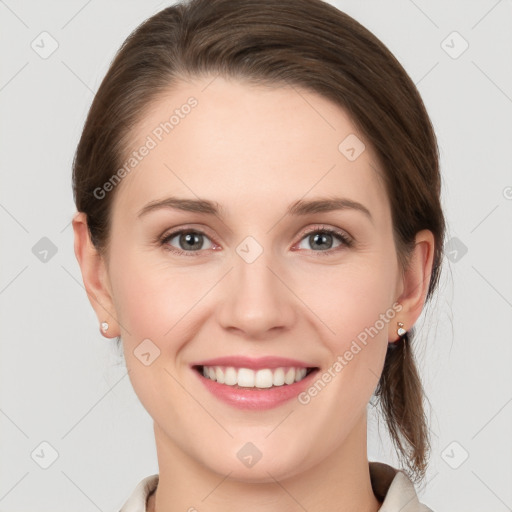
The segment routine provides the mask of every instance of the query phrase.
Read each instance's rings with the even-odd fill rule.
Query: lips
[[[243,356],[231,356],[200,361],[190,364],[191,368],[208,391],[221,400],[236,408],[257,410],[270,409],[278,406],[294,398],[309,385],[314,376],[320,368],[296,359],[271,356],[259,358],[251,358]]]
[[[282,367],[307,368],[305,369],[316,368],[316,366],[312,364],[295,359],[272,356],[268,356],[259,358],[252,358],[244,356],[230,356],[226,357],[222,357],[195,362],[190,367],[214,367],[218,366],[223,367],[246,368],[254,370],[265,369],[274,369]]]

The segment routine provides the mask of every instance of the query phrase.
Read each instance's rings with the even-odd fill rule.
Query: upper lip
[[[191,366],[220,366],[240,368],[246,368],[255,370],[267,368],[291,367],[300,368],[315,368],[315,366],[295,359],[272,356],[268,356],[259,358],[254,358],[243,356],[226,356],[197,362],[192,364]]]

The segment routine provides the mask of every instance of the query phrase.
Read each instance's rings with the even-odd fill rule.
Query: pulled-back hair
[[[119,50],[99,88],[89,111],[73,163],[73,190],[77,210],[86,213],[91,239],[100,254],[107,254],[109,240],[114,190],[101,200],[93,193],[113,176],[125,160],[131,135],[152,102],[179,80],[211,75],[229,77],[255,83],[293,85],[319,94],[343,108],[377,155],[379,169],[384,179],[391,207],[394,240],[401,269],[405,271],[417,232],[424,229],[432,231],[435,241],[433,264],[427,296],[428,301],[438,283],[442,257],[445,223],[440,201],[439,153],[433,128],[418,90],[402,66],[382,42],[353,18],[321,0],[192,0],[165,8],[145,21],[128,37]],[[410,477],[417,481],[424,477],[430,448],[427,422],[423,406],[424,395],[412,350],[414,329],[408,331],[393,348],[388,349],[382,374],[375,392],[379,400],[393,441]]]

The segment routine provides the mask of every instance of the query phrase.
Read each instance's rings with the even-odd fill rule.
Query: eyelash
[[[314,233],[331,234],[343,244],[340,247],[323,251],[317,251],[309,250],[312,252],[317,253],[318,256],[325,255],[329,256],[345,247],[349,248],[353,246],[354,241],[344,233],[335,229],[322,226],[315,226],[305,232],[299,242],[299,243],[308,236]],[[192,234],[200,234],[210,238],[203,231],[194,229],[188,229],[184,228],[170,233],[158,238],[158,243],[166,250],[180,256],[197,256],[204,250],[192,251],[185,251],[176,248],[169,245],[168,242],[178,235],[185,233]]]

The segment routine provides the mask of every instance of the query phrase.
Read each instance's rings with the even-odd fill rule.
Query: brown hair
[[[101,254],[107,254],[112,200],[115,190],[99,201],[93,192],[112,177],[124,161],[131,132],[150,104],[162,92],[168,91],[176,80],[204,75],[219,75],[268,84],[292,84],[320,94],[345,109],[355,124],[376,152],[390,201],[395,242],[401,268],[405,270],[417,231],[431,229],[435,238],[433,267],[427,295],[428,301],[438,283],[442,257],[445,223],[440,201],[439,154],[434,130],[419,93],[404,69],[382,42],[354,19],[321,0],[193,0],[165,8],[141,24],[123,43],[100,86],[90,109],[73,161],[73,189],[77,210],[86,213],[92,242]],[[411,479],[418,480],[424,478],[430,447],[427,422],[423,406],[424,394],[411,349],[413,330],[409,330],[395,347],[388,350],[382,375],[376,389],[392,439]]]

